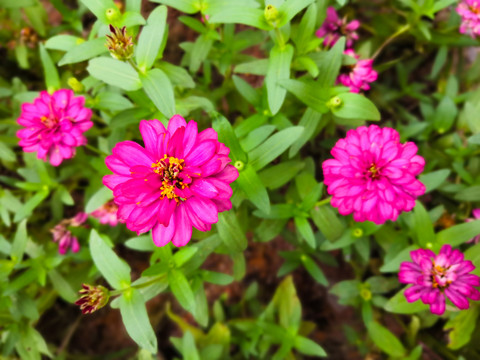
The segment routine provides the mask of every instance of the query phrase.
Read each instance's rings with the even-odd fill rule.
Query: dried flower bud
[[[83,289],[78,292],[82,296],[74,304],[79,305],[83,314],[89,314],[94,312],[103,307],[108,303],[110,295],[108,289],[100,285],[94,286],[86,284],[82,284]]]
[[[119,60],[127,60],[133,56],[134,49],[133,44],[132,37],[127,35],[127,31],[125,26],[121,28],[121,29],[110,24],[109,26],[112,35],[106,35],[107,39],[106,45],[108,48],[112,57],[113,57]]]

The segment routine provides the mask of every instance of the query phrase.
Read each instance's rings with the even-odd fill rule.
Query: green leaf
[[[444,331],[448,332],[448,337],[449,339],[448,346],[450,349],[457,350],[470,342],[473,333],[476,327],[477,319],[479,315],[479,307],[475,305],[469,309],[459,312],[445,324]]]
[[[135,53],[137,64],[141,71],[144,72],[152,67],[159,52],[162,43],[166,28],[167,10],[166,6],[158,6],[152,11],[147,20],[147,25],[143,27],[142,31],[138,40],[138,43],[136,47]]]
[[[263,184],[268,188],[273,190],[279,188],[287,183],[297,175],[299,171],[305,167],[305,163],[297,160],[282,162],[280,164],[271,166],[263,170],[258,174]]]
[[[239,73],[255,75],[264,76],[267,74],[269,63],[268,59],[257,59],[259,60],[255,60],[248,62],[242,63],[235,66],[234,71],[235,73]]]
[[[122,320],[129,335],[138,345],[156,355],[158,345],[156,336],[150,322],[146,308],[144,299],[140,292],[133,287],[122,294],[120,298],[119,304]]]
[[[236,215],[233,211],[227,211],[218,214],[218,221],[216,225],[219,235],[221,239],[228,249],[233,253],[240,252],[244,251],[247,247],[247,240],[243,230],[241,228]]]
[[[200,9],[200,5],[201,3],[197,0],[150,0],[153,2],[164,4],[176,9],[182,12],[189,14],[193,14],[199,11]]]
[[[80,2],[84,4],[99,20],[105,24],[109,24],[110,21],[107,17],[107,9],[114,9],[118,11],[118,9],[115,4],[112,0],[80,0]]]
[[[249,153],[249,164],[256,170],[260,170],[279,156],[292,144],[299,138],[302,133],[304,128],[299,126],[293,126],[280,131],[270,137],[262,144]]]
[[[187,262],[195,255],[198,250],[198,247],[194,247],[190,246],[192,247],[186,247],[182,248],[173,255],[173,259],[176,266],[179,267],[183,266],[186,262]]]
[[[13,220],[14,222],[18,222],[29,216],[36,207],[41,204],[44,199],[48,197],[49,193],[49,189],[45,186],[46,187],[39,191],[33,196],[16,212]]]
[[[90,213],[96,210],[113,198],[113,195],[111,190],[104,186],[103,186],[98,190],[91,196],[86,204],[85,209],[85,213]]]
[[[278,26],[279,28],[283,26],[293,18],[297,14],[309,5],[315,1],[313,0],[287,0],[279,7],[278,11],[281,16],[278,22]]]
[[[457,200],[462,201],[466,201],[470,202],[475,201],[480,201],[480,185],[474,185],[476,186],[471,186],[463,189],[457,192],[457,194],[453,197]]]
[[[211,115],[213,119],[212,126],[217,133],[218,133],[219,141],[227,146],[230,150],[230,155],[233,162],[239,160],[245,163],[247,162],[247,156],[240,145],[239,141],[229,121],[222,115],[217,112],[213,112]]]
[[[194,43],[190,56],[190,60],[189,69],[192,73],[196,73],[200,68],[201,64],[207,59],[208,55],[213,44],[213,39],[206,34],[201,34]]]
[[[156,248],[152,240],[152,238],[150,234],[146,235],[144,235],[136,237],[130,239],[125,242],[125,246],[129,248],[134,250],[141,251],[153,252]]]
[[[21,262],[25,251],[28,239],[26,225],[27,221],[26,219],[18,224],[16,233],[15,234],[11,249],[11,253],[10,255],[11,259],[17,263]]]
[[[147,95],[152,101],[158,109],[165,117],[170,118],[175,114],[175,102],[173,88],[167,75],[161,69],[152,69],[146,74],[140,74],[140,79]]]
[[[90,233],[89,244],[91,256],[97,268],[103,276],[114,289],[122,289],[127,287],[131,284],[130,273],[130,267],[125,261],[118,257],[116,253],[111,249],[99,235],[95,229],[92,229]]]
[[[105,47],[106,39],[102,38],[96,38],[79,44],[73,47],[67,51],[58,63],[58,66],[61,66],[69,64],[76,63],[91,59],[105,53],[109,50]]]
[[[24,8],[25,14],[30,22],[31,25],[36,32],[42,37],[46,37],[46,28],[45,24],[47,21],[47,14],[44,6],[39,2],[33,6]]]
[[[299,335],[297,335],[294,340],[294,348],[296,349],[303,354],[311,356],[325,357],[327,354],[322,347],[313,341],[309,339]]]
[[[172,292],[180,304],[183,308],[193,314],[195,307],[195,298],[192,290],[189,283],[184,274],[180,271],[172,268],[168,275],[168,282]]]
[[[44,71],[46,87],[48,91],[52,91],[60,89],[60,81],[59,76],[57,70],[48,53],[43,44],[39,42],[40,57]]]
[[[369,335],[373,341],[380,349],[386,353],[391,356],[397,357],[401,357],[406,354],[406,350],[403,345],[394,334],[392,334],[389,330],[378,323],[373,321],[367,324],[366,324]]]
[[[70,303],[74,303],[77,299],[78,295],[72,288],[69,282],[65,280],[65,278],[58,272],[54,268],[48,272],[48,276],[54,288],[62,298],[66,301]]]
[[[277,45],[273,47],[270,53],[268,68],[265,80],[268,98],[268,102],[271,113],[274,115],[279,111],[284,101],[286,94],[286,90],[278,82],[289,79],[291,62],[293,57],[294,50],[292,45],[288,44],[283,47]]]
[[[177,86],[181,88],[195,88],[195,83],[193,79],[190,75],[187,70],[182,67],[174,65],[164,61],[163,61],[158,64],[158,68],[162,70],[169,78],[173,86]]]
[[[412,314],[427,310],[429,309],[428,305],[423,304],[421,300],[411,303],[407,302],[405,297],[404,292],[407,288],[406,286],[405,288],[396,293],[392,298],[390,298],[384,306],[385,310],[392,313],[403,314]]]
[[[480,233],[480,220],[476,220],[474,221],[468,222],[450,227],[437,233],[436,241],[441,244],[449,244],[453,247],[460,245],[471,239]]]
[[[345,37],[341,37],[329,51],[317,61],[317,65],[319,69],[319,75],[317,81],[317,86],[321,88],[329,88],[335,85],[335,83],[341,68],[343,52],[345,47]]]
[[[411,251],[416,250],[419,248],[417,245],[411,245],[401,251],[392,259],[383,265],[380,269],[381,272],[398,272],[401,262],[406,261],[411,261],[410,254]],[[438,235],[437,237],[437,242],[438,240]]]
[[[435,241],[435,235],[433,225],[429,215],[427,211],[421,202],[417,200],[413,213],[413,229],[416,237],[417,243],[421,248],[426,248],[430,242],[430,247]]]
[[[212,271],[204,270],[202,272],[202,277],[205,282],[208,282],[213,284],[225,286],[230,284],[235,279],[230,275],[226,274]]]
[[[224,6],[218,11],[212,14],[209,20],[210,23],[234,23],[247,25],[258,28],[264,30],[268,30],[272,29],[272,25],[268,24],[265,19],[264,11],[260,9],[248,6],[243,3],[234,1],[236,2],[230,2],[228,6]]]
[[[341,93],[336,96],[341,99],[342,103],[340,106],[332,108],[332,113],[336,116],[342,118],[350,119],[373,120],[380,120],[380,114],[378,110],[374,104],[367,98],[363,95],[358,94],[348,92],[350,93]]]
[[[233,81],[235,86],[238,91],[248,102],[254,106],[259,106],[260,102],[260,98],[258,92],[246,81],[240,77],[233,74],[232,79]]]
[[[302,263],[310,275],[319,283],[325,286],[328,286],[328,281],[323,272],[319,267],[309,256],[305,255],[301,255],[300,259],[301,259]]]
[[[328,88],[320,88],[316,82],[308,81],[309,82],[291,79],[279,81],[279,84],[297,97],[298,99],[311,108],[320,113],[327,113],[329,109],[326,104],[330,97],[328,90]]]
[[[116,86],[127,91],[134,91],[139,89],[143,86],[137,73],[131,65],[112,58],[101,57],[90,60],[87,69],[91,76],[104,82],[110,85]]]
[[[0,0],[0,4],[2,8],[16,8],[33,6],[38,3],[37,2],[36,0]]]
[[[307,242],[310,247],[314,249],[316,248],[316,242],[314,234],[312,229],[308,221],[308,219],[302,216],[294,216],[294,221],[296,228],[301,235],[303,239]]]
[[[184,359],[187,360],[201,360],[198,351],[194,338],[191,332],[190,331],[186,331],[183,337],[182,342],[182,354],[184,355]]]
[[[323,234],[329,241],[333,242],[340,238],[345,231],[345,227],[336,215],[335,211],[329,206],[321,206],[319,207],[314,207],[310,212],[313,221]]]
[[[441,169],[427,174],[423,174],[419,176],[419,181],[425,185],[426,189],[426,193],[427,193],[434,190],[440,186],[447,178],[450,175],[451,171],[450,169]]]
[[[249,200],[261,211],[268,214],[270,211],[270,201],[268,193],[265,187],[262,183],[256,172],[248,163],[243,170],[239,172],[239,176],[235,183],[242,189]]]
[[[318,8],[316,4],[312,3],[307,10],[302,18],[295,36],[292,37],[292,39],[295,43],[298,51],[301,54],[305,53],[311,38],[312,38],[314,31],[315,31]]]
[[[275,130],[277,126],[271,125],[263,125],[254,130],[248,134],[245,138],[240,141],[242,148],[247,152],[248,152],[258,146],[266,140]]]
[[[435,112],[434,120],[433,124],[435,129],[440,133],[444,133],[448,131],[452,126],[458,113],[457,107],[454,101],[448,96],[444,96],[440,102]]]
[[[296,209],[293,204],[277,204],[271,206],[270,211],[271,212],[267,213],[259,211],[254,211],[254,215],[267,219],[288,219],[294,217],[294,214]]]
[[[5,143],[1,142],[0,143],[0,158],[4,160],[9,162],[13,162],[16,161],[16,155],[14,151],[8,146]]]

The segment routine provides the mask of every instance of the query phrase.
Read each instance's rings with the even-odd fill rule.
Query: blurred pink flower
[[[359,60],[359,55],[355,54],[354,50],[348,49],[343,53],[357,59],[356,65],[351,66],[347,67],[351,70],[347,73],[344,73],[339,75],[337,79],[337,84],[339,83],[345,86],[350,88],[350,92],[358,93],[362,90],[369,90],[370,88],[369,83],[376,81],[378,76],[377,72],[372,67],[373,63],[373,59],[369,59]]]
[[[388,220],[395,221],[402,211],[410,211],[415,205],[415,199],[426,191],[423,184],[414,177],[423,171],[425,161],[421,156],[416,155],[417,147],[412,141],[401,145],[398,132],[391,128],[381,128],[376,125],[372,125],[368,127],[363,126],[347,132],[346,138],[338,140],[331,152],[334,157],[323,162],[324,184],[328,186],[328,193],[332,195],[331,205],[339,209],[340,214],[345,215],[352,213],[354,220],[359,222],[367,220],[380,224]]]
[[[213,223],[218,222],[218,212],[229,210],[232,206],[230,199],[232,191],[229,185],[238,177],[238,170],[230,164],[229,149],[218,141],[217,133],[210,128],[198,133],[197,124],[194,120],[187,122],[180,116],[176,115],[170,119],[167,130],[159,120],[140,121],[140,130],[145,144],[145,148],[132,141],[125,141],[117,144],[106,159],[107,166],[115,174],[104,176],[103,181],[106,186],[113,190],[114,200],[119,206],[118,217],[126,222],[127,228],[140,234],[152,230],[153,241],[158,246],[163,246],[171,241],[176,246],[184,246],[190,241],[193,226],[201,231],[208,231]]]
[[[333,7],[328,7],[327,11],[327,15],[321,27],[316,31],[316,36],[320,38],[324,38],[323,45],[327,47],[332,47],[338,40],[342,36],[346,36],[346,49],[351,48],[355,40],[358,40],[359,37],[355,30],[359,29],[360,23],[358,20],[354,20],[348,23],[347,22],[346,18],[340,19],[337,13]]]
[[[477,208],[472,211],[474,218],[468,218],[464,221],[469,222],[480,219],[480,208]],[[478,243],[480,240],[480,234],[476,236],[468,241],[467,243]]]
[[[99,219],[100,224],[108,224],[113,227],[116,226],[119,221],[117,215],[118,207],[113,200],[110,200],[99,208],[91,213],[92,216]]]
[[[75,217],[68,219],[63,220],[52,229],[49,231],[52,233],[54,242],[58,242],[59,246],[58,252],[63,255],[70,249],[75,253],[79,251],[80,247],[78,240],[68,229],[69,226],[75,227],[79,226],[85,222],[88,216],[86,213],[79,212]]]
[[[473,38],[476,38],[480,33],[480,1],[476,0],[462,0],[458,5],[456,9],[457,13],[461,16],[462,22],[459,29],[460,33],[469,35]]]
[[[90,120],[92,113],[90,109],[84,107],[84,97],[74,97],[73,91],[65,89],[61,89],[49,95],[47,91],[42,91],[33,103],[26,103],[22,104],[22,111],[20,116],[16,122],[25,127],[17,131],[17,135],[20,139],[19,145],[23,147],[23,151],[28,152],[37,152],[37,157],[45,161],[49,160],[52,165],[57,166],[65,159],[73,158],[76,147],[86,144],[86,139],[82,134],[90,128],[93,124]]]
[[[445,295],[456,306],[461,310],[470,308],[468,299],[475,300],[480,300],[480,293],[475,287],[480,286],[480,278],[476,275],[470,273],[475,267],[472,262],[464,259],[464,255],[458,250],[452,250],[451,245],[443,245],[438,256],[430,250],[421,249],[410,252],[413,262],[402,262],[398,276],[401,283],[414,285],[405,290],[405,296],[408,302],[414,302],[421,299],[423,303],[430,305],[430,310],[433,314],[442,315],[445,310]]]

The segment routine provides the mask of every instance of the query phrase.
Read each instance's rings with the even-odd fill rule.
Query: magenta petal
[[[149,121],[143,120],[140,122],[139,129],[141,134],[144,141],[146,151],[153,155],[155,157],[159,157],[159,154],[157,154],[157,144],[158,134],[156,130]]]
[[[194,196],[187,200],[187,205],[189,210],[197,215],[203,222],[211,224],[218,222],[218,213],[217,209],[215,205],[211,200]]]
[[[213,155],[216,149],[216,145],[214,141],[204,141],[189,154],[185,159],[189,167],[190,166],[200,166],[209,160]]]
[[[151,166],[151,164],[155,162],[149,153],[142,147],[138,144],[132,141],[124,141],[119,143],[113,148],[112,153],[116,156],[128,166],[142,165],[147,166]]]
[[[178,115],[174,115],[169,121],[167,129],[168,132],[172,135],[175,133],[178,128],[182,127],[186,127],[187,125],[185,120],[182,116]]]
[[[156,246],[160,247],[164,246],[169,243],[172,239],[175,232],[175,222],[173,218],[173,216],[168,226],[166,228],[164,225],[157,223],[157,225],[153,227],[152,232],[152,239]]]
[[[430,305],[430,309],[433,314],[442,315],[445,311],[445,306],[446,306],[445,302],[445,298],[443,294],[438,291],[437,290],[434,300]]]
[[[180,247],[184,246],[190,241],[192,233],[192,226],[188,217],[186,214],[184,206],[180,205],[176,210],[174,214],[175,218],[176,229],[173,237],[172,242],[175,246]]]

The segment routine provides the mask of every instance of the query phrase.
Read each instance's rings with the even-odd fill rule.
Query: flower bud
[[[102,286],[95,286],[84,284],[82,284],[83,289],[78,292],[82,295],[74,304],[79,305],[81,310],[83,314],[90,314],[103,307],[108,303],[110,295],[108,289]]]
[[[69,87],[76,93],[83,93],[85,89],[83,84],[80,82],[74,77],[70,77],[67,82]]]
[[[237,168],[238,171],[242,171],[244,168],[245,164],[241,161],[237,160],[239,161],[237,161],[234,163],[234,167]]]
[[[105,13],[106,17],[109,22],[114,22],[119,19],[119,18],[121,15],[118,7],[114,7],[116,8],[108,8]]]
[[[280,15],[278,11],[275,6],[274,6],[270,4],[266,6],[264,11],[264,15],[267,22],[272,23],[276,22],[279,19]]]
[[[109,27],[112,35],[106,35],[107,39],[106,45],[108,48],[112,57],[122,61],[127,60],[133,56],[134,49],[133,44],[132,37],[127,35],[127,31],[125,26],[120,29],[120,28],[110,25]]]
[[[333,97],[327,102],[327,107],[329,107],[331,109],[335,109],[341,106],[342,104],[343,103],[341,98],[337,96]]]

